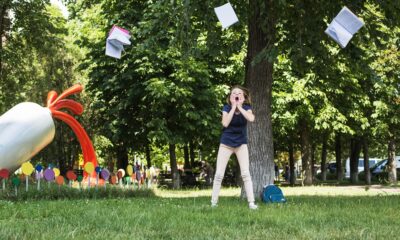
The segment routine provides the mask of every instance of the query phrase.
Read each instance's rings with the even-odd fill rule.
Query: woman
[[[217,207],[218,197],[227,164],[230,157],[234,152],[236,154],[240,167],[246,193],[250,209],[258,209],[254,202],[254,198],[253,187],[249,169],[249,156],[247,144],[247,122],[253,122],[255,118],[250,106],[251,102],[248,90],[240,86],[234,86],[231,90],[230,94],[227,98],[227,103],[229,104],[224,105],[222,115],[222,124],[224,128],[221,138],[217,159],[216,171],[214,179],[211,203],[212,207]]]

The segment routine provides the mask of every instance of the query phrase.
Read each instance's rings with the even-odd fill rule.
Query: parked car
[[[350,158],[346,159],[345,172],[345,178],[350,178]],[[362,158],[360,158],[358,164],[358,173],[364,171],[364,159]],[[380,161],[382,160],[378,158],[369,158],[369,164],[370,168],[376,164]]]
[[[389,174],[385,171],[387,166],[387,159],[386,159],[379,161],[379,162],[370,168],[371,176],[373,180],[377,180],[382,183],[387,181],[388,175]],[[400,180],[400,156],[396,156],[395,160],[397,175],[398,180]],[[359,173],[359,179],[365,179],[365,175],[364,171],[363,171]]]
[[[384,172],[387,164],[388,159],[385,159],[380,161],[369,169],[372,175],[376,175],[381,173]],[[395,159],[396,160],[395,163],[396,168],[399,169],[400,167],[400,156],[396,156]]]
[[[336,162],[332,162],[327,164],[327,168],[328,172],[333,174],[336,173],[337,167],[337,166]]]

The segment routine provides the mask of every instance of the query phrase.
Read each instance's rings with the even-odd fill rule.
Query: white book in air
[[[121,53],[124,49],[124,45],[130,45],[131,43],[129,39],[131,37],[128,30],[122,28],[114,25],[110,32],[106,42],[106,55],[116,58],[120,59],[121,57]]]
[[[343,48],[347,47],[346,46],[353,36],[364,24],[359,18],[346,7],[343,8],[330,24],[324,32],[329,36],[335,41]]]
[[[122,51],[123,49],[117,47],[112,44],[108,41],[106,41],[106,50],[105,54],[108,56],[119,59],[121,58]]]
[[[232,25],[239,21],[234,10],[231,4],[229,2],[219,7],[214,8],[214,10],[218,18],[222,25],[223,30],[224,29],[227,28]]]

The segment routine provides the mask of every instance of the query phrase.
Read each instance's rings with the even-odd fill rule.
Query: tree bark
[[[65,142],[69,140],[70,136],[66,133],[66,128],[64,124],[58,124],[57,138],[54,140],[57,142],[56,147],[57,145],[55,157],[58,159],[58,166],[61,174],[67,173],[66,172],[66,162],[68,159],[67,155],[68,156],[67,151],[68,146],[66,146]]]
[[[365,182],[366,185],[370,185],[371,183],[371,175],[369,163],[369,155],[368,150],[369,152],[368,140],[365,136],[363,139],[363,148],[364,164]]]
[[[5,37],[6,28],[5,23],[7,22],[6,20],[7,14],[8,16],[9,5],[10,1],[5,1],[1,3],[0,8],[0,79],[2,79],[3,61],[3,41]]]
[[[150,145],[148,144],[147,143],[145,147],[146,155],[147,167],[150,168],[152,166],[151,161],[151,156]]]
[[[304,121],[302,121],[300,125],[301,150],[302,160],[302,166],[303,184],[306,185],[312,185],[313,181],[312,176],[312,170],[311,151],[310,136],[308,124]]]
[[[274,23],[272,19],[272,10],[271,6],[273,1],[262,0],[249,0],[249,11],[250,15],[248,21],[249,36],[247,50],[247,56],[245,61],[246,71],[246,76],[245,83],[249,90],[252,97],[252,109],[255,114],[256,118],[255,122],[248,124],[248,142],[250,162],[250,170],[253,182],[254,191],[256,198],[260,197],[262,193],[264,185],[272,184],[274,180],[274,157],[272,127],[271,112],[273,63],[267,61],[266,56],[264,56],[260,59],[255,59],[262,51],[269,47],[273,46],[274,39]],[[242,198],[245,192],[242,189]],[[265,7],[261,9],[260,4]]]
[[[342,150],[341,145],[342,147],[341,140],[341,135],[340,133],[336,133],[335,140],[335,147],[336,173],[338,182],[343,181],[343,176],[344,170],[343,172],[342,157]]]
[[[242,196],[243,198],[247,197],[246,193],[244,190],[243,179],[242,179],[240,166],[236,156],[234,158],[234,163],[232,166],[232,171],[234,175],[234,182],[229,182],[229,184],[233,184],[235,186],[240,186],[242,191],[241,197]]]
[[[322,181],[326,181],[327,170],[326,168],[327,162],[326,164],[327,156],[327,139],[326,135],[324,135],[323,140],[321,154],[321,171]]]
[[[117,146],[117,164],[117,168],[119,169],[123,169],[125,170],[128,165],[128,152],[126,148],[122,144],[121,146]]]
[[[353,183],[354,184],[358,182],[358,167],[360,154],[361,148],[361,142],[360,140],[356,138],[352,138],[351,140],[350,147],[350,177],[351,183]]]
[[[188,144],[185,144],[184,147],[184,169],[189,169],[190,167],[189,151],[189,149]]]
[[[396,184],[397,180],[396,166],[395,153],[395,140],[393,135],[391,134],[389,138],[388,145],[388,160],[386,168],[386,170],[388,173],[388,180],[390,184]]]
[[[295,165],[294,152],[293,141],[291,140],[289,140],[289,161],[290,173],[290,177],[289,182],[290,180],[290,185],[294,186],[296,182]]]
[[[316,148],[315,143],[312,143],[311,146],[311,171],[312,169],[311,174],[311,176],[313,180],[314,183],[316,179],[316,170],[317,172],[316,165],[316,161],[315,154]]]
[[[5,76],[4,69],[4,54],[3,52],[4,44],[7,39],[7,32],[11,27],[11,20],[8,16],[13,4],[12,0],[4,0],[0,1],[0,81],[4,81]]]
[[[190,142],[189,146],[190,156],[190,164],[192,168],[195,166],[195,151],[193,142]]]
[[[180,176],[178,171],[177,164],[175,148],[176,148],[175,144],[169,144],[170,162],[171,171],[172,181],[172,185],[173,189],[179,189],[180,187]]]

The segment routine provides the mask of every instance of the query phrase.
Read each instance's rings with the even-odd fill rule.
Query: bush
[[[44,186],[40,191],[32,187],[27,191],[25,191],[25,188],[20,186],[16,195],[15,191],[15,187],[10,187],[4,191],[0,191],[0,200],[18,201],[35,200],[49,200],[72,199],[99,199],[106,198],[110,199],[115,198],[123,198],[146,197],[150,197],[155,196],[154,192],[150,189],[133,190],[132,188],[126,189],[119,186],[108,185],[106,189],[102,187],[97,188],[83,189],[72,188],[65,186],[59,187],[54,185],[49,188]]]
[[[336,180],[337,178],[336,173],[332,173],[328,171],[326,174],[326,180]],[[317,179],[321,181],[322,181],[322,174],[320,173],[319,172],[316,176]]]
[[[388,174],[387,172],[383,172],[375,175],[371,175],[371,182],[378,182],[383,184],[388,183]],[[360,181],[365,181],[365,172],[363,171],[359,173],[358,177]],[[400,180],[400,169],[397,169],[397,180]]]
[[[386,183],[390,182],[388,180],[388,174],[387,172],[383,172],[381,173],[380,173],[375,176],[380,183]],[[396,170],[397,180],[400,180],[400,169],[398,169]]]

